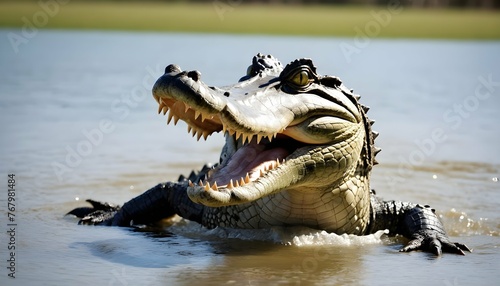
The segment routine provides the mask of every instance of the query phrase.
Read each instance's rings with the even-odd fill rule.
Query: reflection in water
[[[138,232],[126,238],[98,240],[90,242],[76,242],[71,244],[69,248],[87,249],[96,257],[113,263],[135,267],[164,269],[164,279],[168,281],[174,280],[181,285],[192,285],[208,279],[214,285],[229,283],[284,283],[292,281],[302,282],[313,281],[325,283],[350,283],[362,279],[363,256],[371,252],[373,245],[381,243],[380,237],[382,233],[363,237],[349,236],[340,236],[309,230],[309,234],[296,236],[284,229],[253,231],[230,230],[226,229],[207,230],[194,223],[181,220],[176,225],[169,227],[171,231],[182,233],[188,237],[165,232]],[[286,245],[270,241],[282,236],[286,240],[299,240],[302,246]],[[312,243],[308,236],[323,237]],[[296,229],[295,232],[305,233],[306,229]],[[266,239],[263,234],[269,234],[270,238]]]

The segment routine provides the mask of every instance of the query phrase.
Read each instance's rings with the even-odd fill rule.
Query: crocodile
[[[466,245],[450,241],[439,218],[430,206],[406,202],[380,199],[370,187],[370,176],[373,166],[377,164],[375,157],[381,150],[373,145],[378,133],[372,130],[373,121],[367,117],[368,107],[359,102],[360,96],[345,86],[339,77],[319,75],[312,60],[307,58],[294,60],[284,67],[274,56],[259,54],[254,56],[246,74],[236,84],[223,87],[209,86],[203,82],[199,71],[184,71],[176,64],[167,65],[164,74],[155,82],[152,92],[158,106],[158,113],[167,116],[167,124],[181,120],[187,123],[188,131],[199,140],[220,132],[225,136],[225,144],[222,149],[219,162],[213,165],[207,165],[186,177],[181,175],[178,180],[161,183],[120,206],[88,200],[92,207],[77,208],[68,213],[81,218],[79,224],[123,226],[149,225],[175,215],[197,222],[208,228],[219,227],[253,229],[276,227],[302,226],[339,234],[363,235],[386,229],[391,234],[407,237],[407,242],[399,251],[423,250],[439,256],[444,252],[465,255],[464,251],[471,251]]]

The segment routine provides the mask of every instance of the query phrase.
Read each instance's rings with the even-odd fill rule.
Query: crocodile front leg
[[[199,222],[201,221],[203,206],[192,202],[186,194],[186,187],[187,183],[182,184],[173,182],[168,182],[163,184],[159,184],[140,195],[127,202],[121,207],[89,200],[86,200],[92,204],[93,208],[77,208],[68,213],[81,218],[79,224],[118,226],[128,226],[135,225],[150,224],[177,214],[187,219]]]
[[[195,182],[199,181],[211,167],[206,165],[197,175],[193,171],[188,178],[181,176],[177,182],[168,182],[159,184],[138,196],[125,203],[122,207],[116,206],[106,203],[102,203],[92,200],[86,200],[93,205],[89,207],[76,208],[68,213],[81,218],[78,224],[118,226],[125,226],[145,224],[150,224],[177,214],[184,218],[201,223],[204,206],[193,202],[189,198],[186,191],[188,183],[188,179]]]
[[[395,201],[384,201],[378,197],[372,192],[371,196],[372,216],[371,232],[384,229],[388,229],[390,233],[403,235],[411,240],[399,251],[406,252],[417,250],[421,250],[433,253],[439,256],[443,251],[456,254],[465,255],[464,251],[472,252],[466,245],[459,243],[454,243],[450,241],[441,222],[435,213],[435,210],[427,206],[405,202]]]

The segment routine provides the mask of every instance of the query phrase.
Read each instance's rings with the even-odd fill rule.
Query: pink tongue
[[[280,163],[289,153],[283,148],[275,148],[264,151],[265,147],[264,145],[254,144],[249,144],[240,148],[230,159],[229,163],[218,171],[210,180],[212,183],[216,181],[218,185],[225,185],[229,183],[230,179],[234,181],[246,176],[246,174],[256,167],[264,163],[274,161],[279,158]]]

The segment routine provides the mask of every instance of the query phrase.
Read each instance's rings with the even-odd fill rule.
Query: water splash
[[[380,230],[376,232],[377,233],[362,236],[354,235],[350,235],[346,234],[338,235],[334,233],[329,233],[325,231],[319,231],[308,234],[304,234],[295,236],[292,241],[292,244],[298,246],[311,246],[324,245],[347,246],[359,246],[371,244],[379,244],[383,242],[381,238],[384,234],[388,234],[390,232],[387,230]]]
[[[471,218],[468,214],[464,212],[458,211],[453,208],[448,211],[443,213],[440,217],[443,221],[447,230],[448,234],[451,236],[464,236],[479,235],[500,236],[499,225],[495,226],[493,222],[487,218],[480,217],[479,219],[475,219]]]
[[[347,246],[358,246],[383,243],[382,236],[390,232],[387,230],[380,230],[373,234],[359,236],[361,235],[344,234],[340,235],[322,230],[317,230],[304,227],[275,227],[264,229],[235,229],[220,227],[213,229],[207,229],[199,224],[182,219],[169,228],[169,231],[181,235],[194,238],[194,237],[206,239],[237,239],[247,241],[256,241],[269,242],[286,245],[290,245],[302,247],[305,246],[320,246],[324,245]]]

